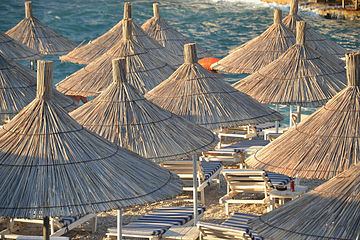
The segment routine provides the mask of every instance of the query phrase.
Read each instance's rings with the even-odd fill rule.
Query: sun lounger
[[[43,236],[20,236],[15,239],[19,240],[43,240]],[[70,238],[68,237],[52,237],[51,235],[50,240],[70,240]]]
[[[222,173],[227,183],[227,194],[218,200],[219,202],[225,204],[226,214],[229,215],[229,204],[232,203],[259,203],[268,205],[268,210],[270,210],[270,202],[269,194],[271,190],[276,188],[276,186],[281,185],[286,185],[290,181],[290,177],[280,174],[261,170],[245,169],[226,169],[222,171]],[[234,197],[242,193],[260,193],[265,196],[261,199],[235,199]]]
[[[235,214],[220,224],[204,222],[199,222],[197,225],[200,231],[200,239],[245,239],[262,240],[264,239],[251,229],[247,223],[249,219],[256,217],[256,215],[241,213],[235,213]]]
[[[233,127],[225,129],[223,129],[220,131],[216,133],[218,135],[219,139],[218,148],[224,147],[223,146],[223,142],[226,137],[239,138],[243,139],[241,140],[251,139],[257,136],[257,131],[255,127],[253,126],[240,126],[238,127]]]
[[[200,192],[201,200],[204,204],[205,200],[205,188],[217,180],[219,180],[219,175],[222,169],[222,162],[216,161],[211,162],[197,161],[198,165],[197,164],[198,191]],[[181,160],[179,161],[170,161],[161,163],[161,166],[175,173],[180,177],[184,184],[183,191],[193,191],[193,162],[186,160]]]
[[[93,232],[96,232],[96,224],[97,220],[96,218],[97,214],[87,214],[89,215],[81,216],[82,217],[76,216],[57,218],[50,218],[50,228],[51,236],[60,236],[71,230],[92,219],[93,219]],[[16,218],[11,220],[12,224],[11,222],[12,227],[9,229],[11,233],[12,232],[11,228],[18,222],[37,224],[43,224],[43,220],[39,219],[28,219]]]
[[[253,154],[265,146],[270,142],[266,140],[246,140],[241,142],[217,149],[209,151],[203,153],[200,159],[204,161],[220,161],[227,162],[233,164],[240,163],[241,168],[245,168],[244,160],[249,156]]]
[[[165,207],[155,210],[150,213],[143,216],[127,225],[122,227],[122,236],[125,237],[141,238],[154,239],[158,239],[168,230],[172,227],[181,225],[186,226],[193,224],[193,207]],[[113,228],[108,228],[107,237],[116,237],[117,233],[116,227],[111,227]],[[198,218],[201,218],[205,210],[205,207],[198,207]]]

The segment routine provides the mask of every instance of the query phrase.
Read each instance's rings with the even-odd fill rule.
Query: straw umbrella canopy
[[[0,112],[0,121],[4,122],[12,118],[21,110],[35,98],[36,94],[36,73],[23,65],[19,64],[14,61],[6,60],[4,56],[0,52],[0,97],[1,101]],[[55,90],[54,91],[54,97],[59,105],[67,111],[71,111],[75,109],[77,105],[72,99],[66,96]]]
[[[111,84],[113,79],[112,70],[112,59],[125,57],[127,62],[127,77],[130,83],[143,94],[153,88],[169,76],[174,70],[171,66],[164,62],[148,51],[140,46],[132,37],[132,19],[125,19],[123,25],[124,29],[123,34],[123,38],[115,45],[98,59],[69,76],[56,85],[56,88],[61,92],[67,95],[78,95],[86,97],[93,96],[97,96],[100,92],[104,90]]]
[[[317,107],[324,104],[339,91],[345,87],[346,79],[346,73],[344,67],[338,64],[338,60],[335,56],[327,57],[322,56],[321,52],[316,51],[305,42],[305,21],[297,22],[297,43],[291,47],[281,56],[277,60],[262,68],[253,74],[233,84],[233,87],[249,95],[262,103],[306,106]]]
[[[278,9],[274,9],[274,23],[267,30],[257,37],[240,46],[228,55],[216,63],[211,66],[212,69],[226,72],[237,73],[252,73],[267,65],[275,60],[279,57],[290,47],[295,43],[295,36],[291,31],[291,30],[284,26],[281,21],[281,17],[282,11]]]
[[[18,42],[14,39],[13,39],[4,33],[0,31],[0,53],[4,55],[8,59],[22,61],[26,61],[40,58],[42,56],[39,52],[28,47]]]
[[[64,54],[76,47],[76,44],[41,22],[35,17],[33,16],[32,9],[32,1],[25,1],[25,18],[21,21],[15,26],[11,29],[6,32],[6,34],[25,45],[45,55],[55,55]]]
[[[0,189],[2,193],[0,197],[0,216],[11,218],[17,217],[24,218],[43,218],[48,222],[48,217],[61,216],[74,216],[100,212],[123,207],[157,201],[166,198],[172,197],[181,192],[182,187],[179,178],[174,174],[160,167],[156,164],[128,150],[115,145],[86,129],[75,121],[60,107],[52,96],[52,62],[38,61],[38,89],[36,98],[7,124],[0,129]]]
[[[91,41],[84,45],[76,48],[67,54],[60,57],[60,60],[70,62],[82,64],[88,64],[92,62],[104,54],[121,40],[122,36],[124,20],[132,19],[132,7],[130,2],[124,2],[124,15],[123,19],[107,32],[101,36],[96,39]],[[133,35],[133,39],[140,45],[147,50],[159,58],[173,66],[177,67],[182,64],[182,58],[178,57],[163,47],[146,33],[134,22],[132,22]]]
[[[94,99],[71,113],[70,115],[83,126],[97,134],[118,145],[129,149],[149,159],[157,162],[178,159],[211,149],[217,144],[217,137],[210,131],[162,109],[158,106],[143,97],[135,88],[128,84],[125,76],[126,66],[125,59],[113,60],[113,82],[107,89]]]
[[[306,240],[325,239],[336,239],[341,240],[360,239],[360,165],[358,164],[340,174],[301,197],[291,201],[284,205],[251,221],[250,226],[260,235],[267,239],[302,239]]]
[[[330,54],[331,55],[335,55],[338,57],[344,57],[345,53],[346,53],[346,49],[345,49],[333,41],[329,40],[328,38],[314,30],[308,25],[307,24],[306,31],[306,42],[308,42],[310,46],[314,48],[316,50],[325,52]],[[302,18],[297,15],[298,11],[298,0],[292,0],[291,2],[290,11],[289,15],[283,19],[283,24],[288,27],[291,31],[296,32],[296,22],[299,21],[304,21]]]
[[[195,44],[191,43],[184,46],[185,63],[180,67],[166,80],[145,95],[146,98],[163,108],[187,119],[194,123],[198,124],[212,130],[216,130],[229,127],[250,124],[255,124],[279,120],[283,119],[281,114],[261,104],[247,95],[235,89],[225,82],[216,74],[210,72],[197,63]]]
[[[142,29],[150,36],[158,42],[164,47],[170,51],[183,59],[184,55],[183,51],[183,47],[185,44],[193,42],[187,37],[182,34],[169,25],[165,20],[160,17],[159,4],[154,2],[153,7],[153,12],[154,16],[146,21],[142,26]],[[196,46],[199,59],[200,58],[204,58],[212,56],[212,53],[207,50],[199,45]]]
[[[359,71],[360,53],[355,54],[347,54],[347,66],[348,86],[331,99],[329,102],[301,123],[278,138],[246,160],[246,163],[252,167],[281,173],[292,176],[298,176],[304,178],[329,179],[349,168],[352,165],[360,161],[360,136],[359,131],[360,107],[360,87]]]

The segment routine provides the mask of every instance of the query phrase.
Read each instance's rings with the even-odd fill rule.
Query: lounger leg
[[[227,217],[229,214],[229,203],[225,203],[225,208]]]
[[[205,191],[203,188],[200,193],[200,199],[201,197],[200,202],[203,204],[205,204]]]
[[[51,235],[54,234],[54,219],[52,218],[50,218],[50,231]]]
[[[95,233],[97,230],[97,217],[96,215],[93,219],[92,233]]]
[[[13,232],[14,224],[14,220],[12,219],[10,219],[8,223],[8,228],[11,234]]]

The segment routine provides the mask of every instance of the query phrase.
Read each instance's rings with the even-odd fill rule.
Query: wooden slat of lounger
[[[246,239],[247,231],[244,227],[244,229],[228,227],[225,227],[220,224],[211,223],[199,222],[198,226],[199,226],[200,230],[206,239],[232,239],[230,240],[237,239]]]
[[[162,234],[171,227],[175,225],[182,225],[190,221],[193,217],[193,207],[166,207],[154,210],[153,212],[146,215],[138,219],[123,227],[123,236],[134,236],[138,235],[138,237],[142,236],[146,236],[158,235]],[[116,232],[116,228],[108,228],[108,235],[114,235]],[[205,207],[199,207],[198,210],[199,215],[203,214]]]

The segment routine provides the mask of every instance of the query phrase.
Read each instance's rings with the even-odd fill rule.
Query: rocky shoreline
[[[303,11],[311,11],[325,18],[332,19],[337,19],[356,20],[360,20],[360,5],[356,11],[352,1],[345,1],[345,8],[342,7],[342,1],[323,2],[301,1],[298,7]],[[289,5],[291,0],[261,0],[265,2],[272,3],[273,2],[284,5]]]

